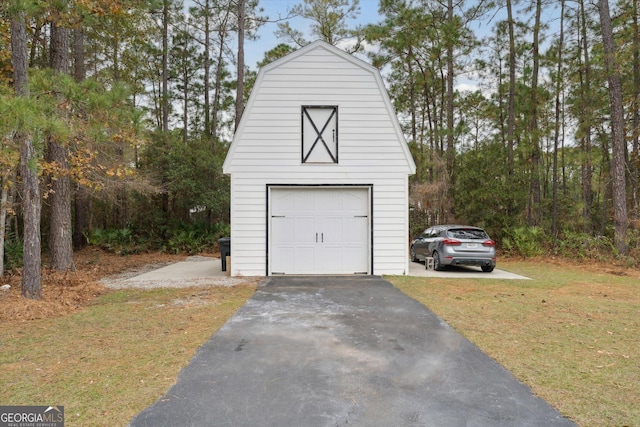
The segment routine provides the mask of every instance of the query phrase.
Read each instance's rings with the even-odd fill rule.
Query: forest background
[[[638,0],[621,0],[610,5],[607,0],[466,1],[462,0],[363,0],[302,0],[282,15],[268,17],[258,0],[5,0],[0,6],[0,275],[7,269],[22,268],[22,292],[24,297],[39,298],[43,247],[48,267],[61,271],[73,270],[73,250],[91,243],[121,254],[151,250],[194,253],[215,248],[218,238],[229,233],[229,181],[220,168],[258,71],[245,63],[245,45],[264,24],[277,25],[278,43],[263,53],[260,67],[319,38],[369,61],[381,71],[418,168],[410,187],[410,222],[412,235],[433,224],[462,222],[485,227],[505,252],[526,256],[551,255],[619,262],[634,268],[640,258],[640,197],[638,190],[640,107],[640,32]],[[378,8],[378,24],[357,25],[361,7]]]

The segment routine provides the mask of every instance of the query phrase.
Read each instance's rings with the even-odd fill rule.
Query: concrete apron
[[[372,276],[353,277],[269,277],[246,304],[208,341],[200,348],[188,366],[180,373],[177,383],[156,403],[139,414],[132,422],[132,426],[411,426],[575,426],[509,373],[418,302],[404,295],[385,280]]]
[[[481,267],[469,266],[447,266],[444,270],[440,271],[429,270],[425,268],[424,262],[409,262],[409,276],[423,277],[442,278],[465,279],[481,279],[504,280],[531,280],[529,278],[506,271],[497,269],[490,273],[482,272]]]

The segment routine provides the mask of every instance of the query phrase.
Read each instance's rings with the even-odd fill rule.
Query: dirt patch
[[[16,320],[21,321],[62,316],[72,313],[85,306],[108,290],[98,281],[103,278],[118,275],[124,275],[130,277],[158,268],[171,263],[184,260],[187,256],[162,253],[151,253],[135,254],[124,256],[112,254],[97,248],[91,247],[74,253],[75,271],[61,272],[55,272],[44,267],[42,271],[42,300],[30,300],[21,297],[21,270],[12,271],[2,276],[0,286],[9,285],[11,289],[5,290],[0,290],[0,321]]]

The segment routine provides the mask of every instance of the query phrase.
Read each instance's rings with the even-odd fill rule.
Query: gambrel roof
[[[261,68],[223,166],[224,174],[247,171],[267,174],[271,171],[293,170],[301,166],[301,137],[304,117],[303,106],[312,106],[336,108],[340,130],[339,167],[344,169],[366,167],[379,168],[382,172],[415,174],[415,165],[396,115],[379,72],[375,67],[341,50],[322,41],[316,41]]]

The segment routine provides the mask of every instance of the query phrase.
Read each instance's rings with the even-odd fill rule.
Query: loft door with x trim
[[[338,106],[302,106],[302,163],[338,163]]]

